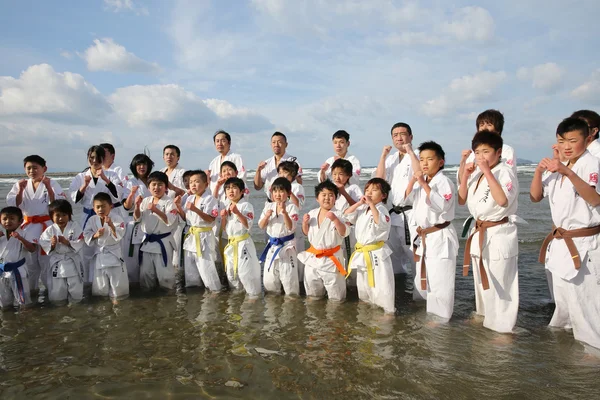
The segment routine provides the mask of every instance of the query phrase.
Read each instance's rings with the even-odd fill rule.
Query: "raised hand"
[[[329,167],[329,163],[323,163],[321,167],[320,168],[321,171],[326,171]]]
[[[58,241],[57,236],[52,236],[51,240],[50,238],[50,243],[52,248],[55,248],[56,244],[57,246]]]
[[[27,184],[27,180],[23,179],[21,179],[20,181],[19,179],[18,186],[19,190],[22,191],[26,188]]]
[[[308,224],[310,220],[310,215],[308,214],[304,214],[303,219],[303,224]]]
[[[462,178],[466,180],[474,171],[475,170],[475,166],[474,163],[466,163],[463,170],[463,176]]]
[[[59,237],[58,238],[58,242],[65,245],[69,246],[70,244],[70,243],[66,237],[62,236],[61,236]]]
[[[102,237],[105,231],[105,228],[101,227],[103,228],[101,228],[94,234],[93,238],[97,238],[95,239]]]
[[[265,167],[267,163],[264,161],[262,161],[258,164],[257,171],[261,171]]]
[[[489,163],[486,159],[482,158],[481,158],[476,161],[479,168],[484,174],[489,172],[491,171],[490,168]]]
[[[179,195],[174,198],[174,202],[176,206],[181,206],[181,203],[182,199],[180,195]]]
[[[408,143],[404,144],[403,143],[402,147],[405,152],[409,154],[413,152],[412,144]]]
[[[336,216],[332,211],[328,211],[326,215],[326,218],[331,219],[329,220],[333,221],[338,218]]]
[[[141,196],[137,196],[136,201],[135,199],[135,204],[138,208],[140,206],[143,200],[143,197]]]
[[[461,162],[466,162],[466,161],[470,155],[472,151],[473,150],[468,149],[461,151]]]
[[[43,184],[47,187],[50,187],[51,185],[51,181],[49,177],[45,176],[43,176],[41,182]]]
[[[11,233],[11,237],[17,239],[21,238],[21,236],[18,232],[14,231]]]
[[[220,214],[221,218],[226,218],[228,215],[228,211],[225,209],[224,209],[220,211]]]
[[[383,147],[382,155],[383,157],[387,157],[391,151],[392,147],[393,146],[387,145]]]
[[[270,218],[273,213],[273,211],[274,210],[270,209],[265,212],[265,216],[268,218]]]

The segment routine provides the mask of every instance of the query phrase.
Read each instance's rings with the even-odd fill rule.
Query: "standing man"
[[[407,154],[407,149],[411,147],[413,137],[411,128],[407,123],[400,122],[393,125],[391,135],[394,147],[398,150],[395,154],[390,154],[392,147],[388,145],[384,146],[377,168],[374,173],[375,177],[387,180],[391,186],[388,205],[390,205],[391,227],[388,245],[393,252],[391,256],[394,274],[407,274],[414,267],[413,255],[411,247],[411,237],[409,227],[410,219],[412,212],[412,206],[406,200],[406,189],[415,171],[410,158]],[[414,168],[420,169],[419,165]]]
[[[246,172],[241,155],[230,151],[231,149],[231,138],[230,134],[223,130],[219,130],[214,134],[213,139],[215,147],[219,154],[210,163],[207,171],[207,175],[209,179],[210,193],[212,193],[220,178],[220,172],[222,163],[226,161],[232,162],[236,165],[238,172],[237,177],[245,181]]]

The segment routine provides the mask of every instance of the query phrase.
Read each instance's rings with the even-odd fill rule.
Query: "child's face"
[[[350,176],[345,173],[342,168],[335,168],[332,172],[332,181],[337,185],[343,185],[345,186],[348,182],[350,178]]]
[[[289,198],[289,193],[283,189],[281,188],[273,188],[271,191],[271,199],[275,202],[277,203],[285,201]]]
[[[238,186],[231,184],[225,189],[225,191],[226,195],[229,200],[234,202],[238,202],[242,197],[242,191]]]
[[[153,197],[158,198],[162,198],[166,192],[167,188],[165,184],[163,182],[157,181],[152,181],[149,185],[148,189],[149,189]]]
[[[230,148],[230,144],[224,134],[218,134],[215,138],[214,140],[215,146],[218,152],[223,154],[227,154],[228,153]]]
[[[164,160],[167,167],[174,167],[178,164],[179,158],[175,149],[168,148],[164,150],[163,155],[163,160]]]
[[[52,217],[52,221],[56,224],[61,228],[67,227],[66,226],[70,220],[71,219],[69,214],[62,212],[58,211],[54,211]]]
[[[317,199],[317,201],[321,208],[326,210],[328,211],[332,209],[335,203],[336,199],[335,193],[332,191],[328,189],[324,189],[318,194]]]
[[[229,179],[229,178],[233,177],[237,177],[237,173],[232,167],[228,166],[225,166],[221,168],[221,177]]]
[[[334,150],[336,154],[342,156],[346,155],[350,143],[348,140],[347,142],[345,138],[337,138],[333,139],[333,144]]]
[[[201,194],[203,193],[207,186],[207,181],[203,180],[201,175],[192,175],[189,179],[189,188],[193,194]]]
[[[88,164],[92,170],[98,170],[102,168],[103,166],[102,162],[103,160],[99,158],[96,154],[97,153],[90,153],[88,157]]]
[[[431,178],[437,173],[444,164],[444,160],[440,159],[437,155],[434,150],[424,150],[419,153],[420,161],[420,165],[423,173]]]
[[[365,188],[365,196],[371,200],[372,202],[376,204],[382,202],[386,197],[387,196],[383,194],[381,190],[380,185],[376,184],[371,184]]]
[[[94,200],[93,204],[93,208],[97,216],[98,216],[102,218],[106,217],[110,212],[112,208],[112,204],[105,201]]]
[[[112,154],[110,151],[106,150],[105,151],[105,156],[103,165],[110,166],[113,164],[115,158],[115,154]]]
[[[591,137],[584,137],[582,132],[578,131],[566,132],[563,136],[557,135],[558,150],[561,156],[569,160],[576,159],[581,156],[586,149]]]
[[[288,171],[280,170],[279,169],[278,176],[281,177],[286,178],[288,181],[293,182],[293,180],[294,180],[292,176]]]
[[[486,160],[491,168],[497,165],[501,157],[502,149],[495,150],[490,146],[486,144],[481,144],[474,150],[476,160]]]
[[[146,177],[148,171],[148,167],[146,164],[142,163],[143,164],[137,164],[136,167],[136,171],[139,177]]]
[[[19,228],[22,222],[22,218],[21,220],[17,215],[9,214],[3,214],[1,215],[0,216],[0,222],[5,229],[5,230],[10,231],[14,231]]]
[[[485,121],[481,121],[478,127],[478,132],[484,130],[493,131],[495,132],[496,130],[494,126],[491,122]]]
[[[392,130],[392,138],[394,146],[396,149],[400,150],[404,144],[408,144],[412,143],[412,138],[413,138],[411,134],[409,134],[408,129],[404,127],[398,127]]]
[[[44,175],[47,170],[47,167],[43,167],[40,165],[36,163],[31,162],[27,162],[25,165],[25,170],[28,177],[35,181],[40,180],[42,179]]]
[[[184,188],[187,190],[191,189],[190,188],[190,178],[191,177],[187,176],[183,178]]]

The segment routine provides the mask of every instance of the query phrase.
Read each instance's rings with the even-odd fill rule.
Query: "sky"
[[[112,142],[117,149],[117,164],[127,167],[133,155],[147,150],[158,166],[162,166],[162,147],[174,143],[182,149],[181,165],[186,168],[205,168],[217,154],[211,138],[216,130],[224,129],[232,135],[232,150],[241,154],[249,170],[271,155],[270,136],[276,130],[287,134],[290,151],[304,167],[318,167],[332,154],[331,135],[342,128],[351,134],[351,150],[365,167],[377,164],[383,146],[390,143],[390,127],[400,121],[411,124],[415,144],[434,139],[444,147],[447,163],[458,163],[461,150],[469,148],[478,112],[492,107],[505,115],[504,141],[514,147],[518,157],[534,160],[550,155],[557,124],[577,109],[600,110],[600,41],[597,26],[600,4],[597,0],[519,0],[468,2],[461,1],[327,0],[169,0],[64,0],[60,1],[0,0],[0,173],[22,172],[22,158],[35,153],[47,159],[50,171],[75,171],[86,167],[86,150],[93,144]]]

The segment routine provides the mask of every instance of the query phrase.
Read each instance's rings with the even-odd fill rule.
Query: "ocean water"
[[[597,398],[600,391],[600,358],[590,349],[575,341],[570,332],[547,328],[552,312],[543,266],[537,262],[539,246],[551,227],[548,203],[531,204],[528,192],[535,165],[518,167],[520,186],[518,215],[529,223],[519,226],[520,248],[519,263],[520,307],[516,334],[500,335],[483,328],[481,322],[473,318],[474,298],[472,278],[461,275],[463,238],[457,262],[455,313],[449,324],[436,325],[427,317],[424,304],[412,302],[404,281],[397,281],[397,316],[387,319],[381,310],[359,302],[354,292],[344,304],[268,295],[254,301],[239,293],[210,294],[201,290],[189,290],[172,295],[134,293],[116,306],[104,299],[92,299],[71,307],[56,307],[42,303],[21,312],[7,311],[0,314],[0,395],[2,399],[19,398],[245,398],[268,399],[296,398],[433,399],[510,398],[559,399],[570,398]],[[304,212],[316,206],[313,190],[318,170],[306,169],[304,181],[307,197]],[[0,204],[4,207],[6,194],[17,179],[2,178],[0,182]],[[257,215],[262,209],[264,195],[251,189],[250,199]],[[466,207],[458,207],[455,226],[459,232],[467,213]],[[251,233],[259,249],[264,245],[264,234],[255,226]],[[63,187],[68,187],[71,176],[55,177]],[[445,173],[453,179],[457,167],[448,167]],[[372,169],[363,169],[365,175],[370,175]],[[252,172],[247,180],[251,188]]]

